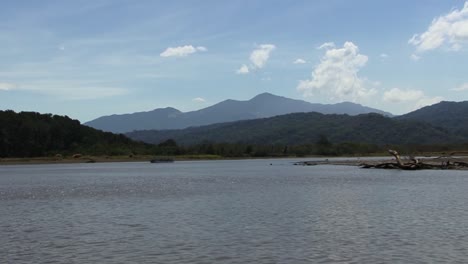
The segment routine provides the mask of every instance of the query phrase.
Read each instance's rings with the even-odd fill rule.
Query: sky
[[[385,1],[363,0],[298,0],[294,1],[272,0],[138,0],[65,0],[0,0],[0,110],[33,111],[63,115],[85,122],[104,115],[140,112],[169,106],[184,111],[197,110],[227,99],[246,100],[264,92],[315,103],[328,104],[349,101],[397,114],[401,114],[442,101],[468,101],[468,1],[444,0],[401,0]]]

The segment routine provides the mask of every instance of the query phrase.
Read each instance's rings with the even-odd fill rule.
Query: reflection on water
[[[222,161],[178,162],[171,164],[129,163],[56,165],[0,166],[0,263],[244,263],[464,263],[468,258],[468,192],[468,173],[460,171],[420,171],[410,172],[375,170],[362,170],[352,167],[318,166],[306,167],[290,165],[294,160],[249,160],[245,161]]]

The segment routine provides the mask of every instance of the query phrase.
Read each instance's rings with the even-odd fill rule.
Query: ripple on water
[[[464,263],[468,257],[468,216],[467,193],[468,179],[464,172],[407,172],[360,170],[352,167],[316,166],[308,167],[290,166],[291,160],[257,160],[253,161],[187,162],[158,166],[143,163],[0,167],[0,263],[261,263]]]

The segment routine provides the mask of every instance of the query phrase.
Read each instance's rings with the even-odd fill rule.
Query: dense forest
[[[90,155],[128,155],[134,153],[149,153],[154,150],[154,147],[148,144],[134,141],[123,135],[118,135],[97,130],[80,124],[79,121],[71,119],[66,116],[61,116],[49,114],[41,114],[34,112],[26,112],[16,113],[13,111],[8,110],[6,111],[0,111],[0,157],[31,157],[59,155],[72,155],[76,153],[80,153]]]
[[[385,152],[387,148],[399,149],[403,153],[464,150],[468,148],[467,138],[454,134],[445,129],[417,121],[393,119],[376,114],[368,114],[356,116],[340,115],[325,115],[317,113],[306,113],[292,114],[270,118],[226,123],[180,130],[152,131],[139,131],[128,134],[133,140],[125,135],[96,130],[66,116],[28,112],[17,113],[8,110],[0,112],[0,158],[19,157],[71,156],[77,153],[84,155],[103,156],[129,156],[140,155],[163,156],[178,156],[237,157],[282,157],[316,155],[336,156],[345,155],[366,155]]]
[[[437,127],[440,127],[452,132],[457,135],[464,137],[468,137],[468,101],[460,102],[450,102],[445,101],[429,106],[424,107],[404,115],[396,117],[395,118],[399,120],[417,120],[421,122],[425,122]]]
[[[401,120],[383,116],[379,114],[364,114],[356,116],[329,114],[311,113],[297,113],[261,119],[232,122],[199,127],[194,127],[181,130],[163,130],[135,131],[127,134],[130,138],[150,143],[157,144],[168,139],[173,139],[180,144],[187,146],[196,145],[203,142],[248,144],[259,145],[299,145],[316,144],[324,134],[332,144],[356,143],[381,146],[388,145],[442,145],[468,142],[468,138],[450,131],[441,127],[437,127],[428,123],[412,120]]]

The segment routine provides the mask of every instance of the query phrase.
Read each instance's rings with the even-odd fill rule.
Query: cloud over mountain
[[[360,54],[358,46],[351,42],[345,42],[342,48],[335,48],[335,45],[331,43],[325,43],[318,48],[327,50],[320,63],[314,69],[310,80],[301,80],[296,88],[306,96],[311,96],[316,93],[325,94],[336,100],[347,100],[356,101],[369,96],[375,93],[374,89],[369,87],[369,82],[364,78],[358,76],[358,72],[366,65],[368,58],[366,55]]]
[[[399,88],[393,88],[383,93],[383,100],[387,102],[398,103],[409,103],[413,106],[413,110],[426,106],[441,102],[444,98],[439,96],[434,97],[430,97],[424,94],[425,93],[421,90],[408,89],[404,90]]]
[[[242,65],[236,72],[236,73],[241,74],[246,74],[250,72],[252,70],[257,70],[263,68],[266,64],[270,57],[270,53],[277,48],[276,47],[276,46],[272,44],[261,44],[255,49],[251,52],[249,59],[251,63],[249,66],[245,64]]]

